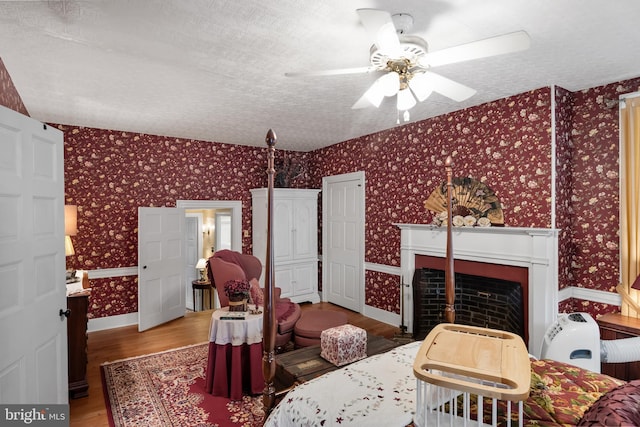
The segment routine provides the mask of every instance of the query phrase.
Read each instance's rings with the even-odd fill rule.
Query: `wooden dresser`
[[[597,319],[600,331],[600,336],[602,340],[620,339],[640,336],[640,319],[629,317],[619,314],[605,314]],[[627,381],[640,378],[640,361],[635,362],[621,363],[601,363],[601,369],[602,373]]]
[[[88,396],[88,384],[86,376],[87,368],[87,324],[88,320],[87,316],[88,308],[89,291],[82,292],[67,297],[67,307],[70,312],[67,322],[68,342],[68,380],[69,394],[70,398],[76,398]]]

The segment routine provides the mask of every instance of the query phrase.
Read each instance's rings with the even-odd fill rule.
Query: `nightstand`
[[[209,302],[210,300],[209,308],[213,309],[212,297],[213,293],[213,289],[210,282],[206,281],[195,280],[192,281],[193,303],[193,311],[196,312],[196,290],[200,290],[201,294],[201,310],[204,310],[204,291],[207,290],[209,291]]]
[[[605,314],[596,320],[600,329],[600,336],[602,340],[620,339],[640,336],[640,319],[629,317],[619,314]],[[601,363],[601,372],[608,375],[627,381],[640,378],[640,361],[623,363]]]
[[[70,312],[67,321],[68,357],[68,378],[69,396],[72,398],[87,397],[89,387],[86,376],[87,368],[87,326],[88,300],[90,292],[86,290],[67,297],[67,308]]]

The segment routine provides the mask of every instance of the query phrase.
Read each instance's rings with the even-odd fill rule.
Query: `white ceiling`
[[[285,77],[285,72],[368,66],[370,41],[359,21],[356,8],[375,8],[414,16],[414,28],[408,32],[425,38],[432,51],[518,30],[527,30],[532,40],[529,51],[438,67],[435,72],[478,90],[477,94],[461,104],[435,94],[411,110],[412,122],[554,84],[573,91],[640,76],[639,32],[640,0],[440,0],[372,1],[232,0],[0,1],[0,55],[30,115],[41,121],[263,147],[266,131],[273,127],[278,137],[277,148],[308,151],[396,126],[395,98],[386,98],[382,106],[352,111],[351,107],[378,75],[362,74],[316,77]]]

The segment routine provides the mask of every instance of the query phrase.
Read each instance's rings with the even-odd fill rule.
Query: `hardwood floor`
[[[212,311],[189,312],[183,317],[141,333],[137,331],[137,325],[88,333],[88,355],[87,378],[89,385],[89,397],[70,399],[70,425],[80,427],[88,426],[97,427],[109,427],[102,387],[100,368],[101,363],[158,352],[178,347],[205,342],[208,340],[209,327]],[[390,338],[399,332],[398,328],[372,319],[329,303],[307,304],[301,304],[302,311],[312,309],[344,311],[348,316],[348,322],[364,329],[369,333]]]

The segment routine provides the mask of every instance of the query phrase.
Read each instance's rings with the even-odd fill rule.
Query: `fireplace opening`
[[[527,342],[524,292],[521,283],[516,281],[455,272],[455,298],[454,302],[455,316],[455,323],[464,325],[484,327],[508,331],[519,335]],[[413,298],[414,304],[413,337],[418,340],[423,340],[426,336],[436,325],[445,321],[444,312],[446,303],[445,294],[445,270],[424,267],[415,269],[413,281]]]

